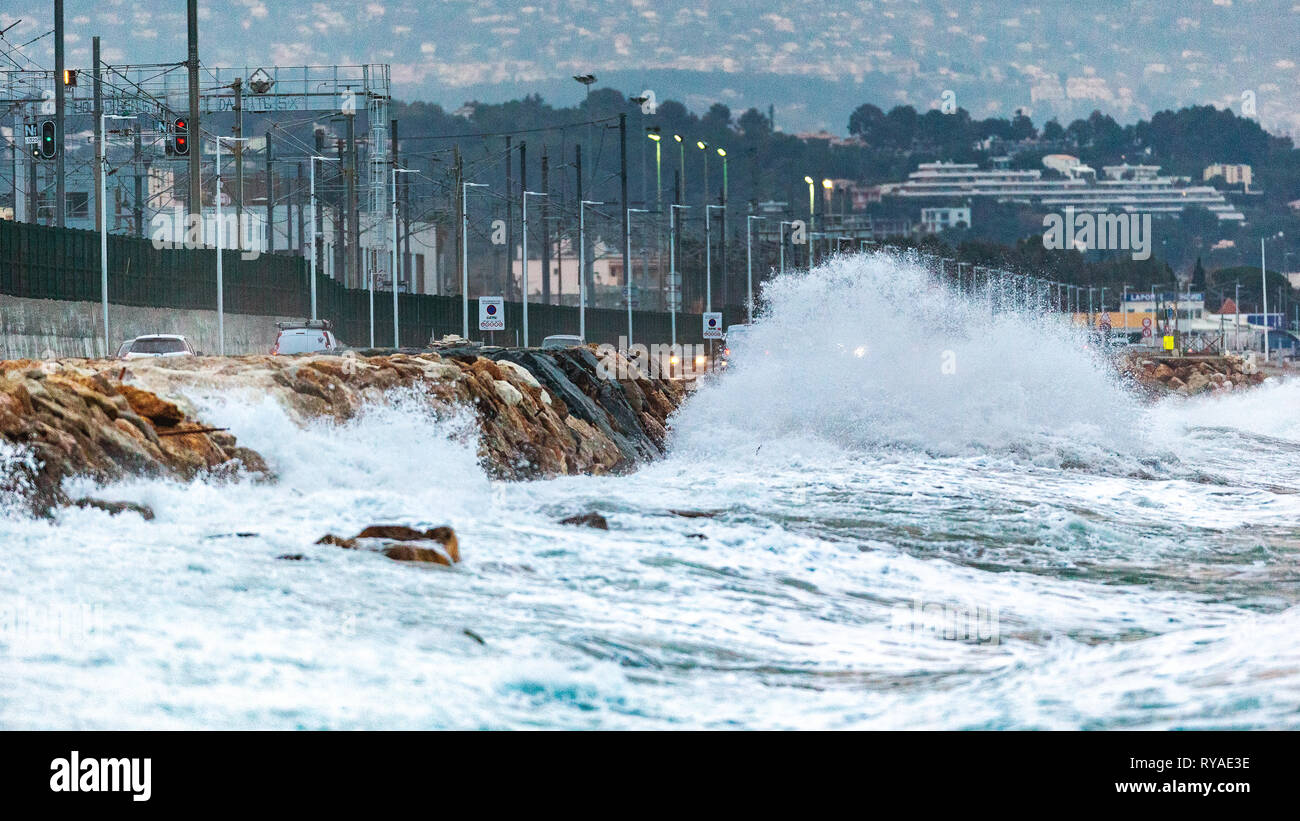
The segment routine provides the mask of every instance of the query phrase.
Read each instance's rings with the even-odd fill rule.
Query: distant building
[[[956,228],[971,228],[971,209],[967,207],[935,207],[933,208],[923,208],[921,212],[921,230],[927,233],[939,233],[946,230]]]
[[[1252,183],[1252,166],[1245,164],[1222,164],[1216,163],[1205,168],[1203,174],[1203,181],[1209,181],[1216,177],[1222,177],[1227,185],[1242,185],[1245,189],[1249,189]]]
[[[887,186],[886,195],[909,198],[957,200],[966,203],[975,198],[990,198],[1000,202],[1023,202],[1056,211],[1071,207],[1080,212],[1150,213],[1154,215],[1176,215],[1189,206],[1203,206],[1221,220],[1242,221],[1245,216],[1214,187],[1180,185],[1176,178],[1160,175],[1158,166],[1126,165],[1104,167],[1104,179],[1097,180],[1091,168],[1081,165],[1073,166],[1065,179],[1044,179],[1040,170],[982,169],[975,163],[921,163],[904,181]]]

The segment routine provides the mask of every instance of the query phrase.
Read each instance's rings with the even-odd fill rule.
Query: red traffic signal
[[[185,155],[189,153],[188,136],[188,120],[185,118],[178,118],[174,120],[171,146],[173,152],[177,155]]]

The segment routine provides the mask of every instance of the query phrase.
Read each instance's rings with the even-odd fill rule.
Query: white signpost
[[[36,145],[40,143],[39,134],[39,128],[37,123],[24,123],[24,141],[25,145]]]
[[[703,314],[703,339],[723,339],[723,320],[721,312],[707,312]]]
[[[479,314],[478,327],[480,331],[505,331],[504,310],[504,297],[488,297],[484,296],[479,298]]]

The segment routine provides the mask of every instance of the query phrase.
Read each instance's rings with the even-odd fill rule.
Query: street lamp
[[[721,205],[706,204],[705,219],[706,261],[706,312],[711,312],[712,308],[711,297],[711,283],[712,279],[711,270],[711,244],[710,211],[715,210],[723,210]]]
[[[525,348],[529,346],[528,317],[529,294],[528,289],[528,260],[527,237],[527,198],[531,196],[546,197],[547,193],[539,192],[525,191],[522,198],[522,246],[521,250],[522,262],[522,286],[523,344]],[[543,273],[549,276],[549,271]]]
[[[580,308],[579,317],[580,321],[579,336],[585,344],[586,277],[582,274],[585,270],[585,207],[589,205],[594,206],[604,205],[604,202],[583,200],[580,202],[579,239],[579,298]]]
[[[686,186],[684,156],[684,140],[682,136],[678,134],[673,134],[674,140],[679,144],[679,177],[681,188],[681,198],[686,199]]]
[[[462,182],[462,278],[462,338],[469,340],[468,271],[468,225],[467,202],[467,188],[472,187],[488,187],[488,184]]]
[[[633,208],[627,208],[627,233],[625,237],[625,249],[628,262],[628,269],[624,272],[627,307],[628,328],[627,343],[629,350],[633,342],[632,327],[632,270],[631,235],[631,213],[650,213],[649,209]]]
[[[588,118],[588,133],[587,137],[588,147],[592,142],[592,131],[590,103],[590,94],[591,86],[595,83],[597,79],[595,75],[590,73],[579,75],[574,75],[573,79],[583,85],[585,89],[585,97],[584,106],[585,112]],[[594,169],[588,171],[588,182],[590,183],[594,178]]]
[[[661,135],[659,132],[659,126],[649,126],[647,129],[647,137],[655,143],[656,177],[656,202],[658,207],[662,208],[661,161]]]
[[[670,282],[673,289],[670,293],[671,343],[675,350],[676,343],[676,316],[678,305],[681,299],[681,286],[676,270],[676,209],[688,210],[691,206],[676,204],[670,204]]]
[[[727,237],[728,169],[727,152],[722,148],[717,148],[716,152],[722,158],[723,172],[723,179],[721,225],[722,239],[721,237],[722,266],[723,302],[725,306],[728,297],[729,275],[727,252]]]
[[[696,145],[703,153],[704,158],[703,169],[704,197],[705,204],[708,204],[711,197],[709,182],[708,164],[710,145],[702,140],[697,140]]]
[[[233,142],[246,142],[250,138],[222,136],[215,136],[216,143],[215,160],[216,210],[216,264],[218,331],[219,340],[218,347],[220,356],[224,356],[224,308],[222,251],[224,238],[223,231],[222,203],[221,148],[223,139]],[[374,344],[373,335],[373,285],[370,298],[371,314],[371,348]]]
[[[309,178],[310,219],[311,227],[311,252],[309,256],[311,316],[312,321],[317,320],[317,284],[316,280],[317,258],[317,244],[319,237],[317,230],[317,203],[315,191],[315,161],[339,161],[341,159],[315,155],[311,155],[309,165],[310,169]]]
[[[749,324],[753,324],[753,285],[752,262],[752,221],[766,219],[762,216],[748,215],[746,219],[747,280],[747,319]]]
[[[101,291],[105,349],[104,357],[111,356],[109,321],[108,270],[107,237],[108,230],[107,217],[106,177],[108,173],[106,154],[106,145],[108,136],[105,123],[106,119],[130,120],[134,117],[101,113],[100,124],[100,138],[98,147],[100,172],[99,178],[100,188],[100,212],[97,216],[100,223],[101,257]]]

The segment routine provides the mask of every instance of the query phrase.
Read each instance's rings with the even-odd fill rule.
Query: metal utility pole
[[[142,173],[141,163],[143,158],[141,129],[138,120],[133,129],[133,212],[132,216],[136,235],[143,238],[145,234],[143,225],[145,196],[144,183],[147,173]]]
[[[542,303],[547,305],[551,304],[551,229],[549,217],[549,160],[547,147],[544,142],[541,160],[541,190],[548,195],[541,203],[541,222],[542,234],[541,265],[542,269],[541,286],[541,295]]]
[[[746,301],[747,311],[747,323],[753,324],[753,309],[754,305],[753,292],[752,247],[752,221],[766,219],[761,216],[747,215],[746,222],[747,279],[747,297]]]
[[[97,146],[102,142],[104,136],[102,131],[103,125],[101,118],[103,112],[100,37],[95,35],[92,39],[92,56],[94,139]],[[95,191],[96,230],[102,230],[102,222],[104,218],[104,198],[101,192],[101,175],[104,173],[101,162],[95,162],[93,180]],[[17,205],[15,197],[14,203],[16,211]]]
[[[357,149],[355,135],[355,112],[345,112],[346,139],[346,165],[345,169],[347,208],[347,247],[345,255],[345,265],[350,274],[348,281],[361,284],[364,269],[360,244],[359,212],[357,182]],[[366,282],[371,278],[365,274]]]
[[[395,254],[392,274],[395,288],[398,279],[404,277],[404,261],[400,246],[399,224],[401,211],[401,205],[396,189],[393,193],[393,213]],[[397,169],[403,168],[399,162],[398,129],[398,120],[392,119],[390,123],[390,151],[392,168]],[[414,288],[408,286],[408,293],[414,293]],[[403,178],[403,187],[406,182]]]
[[[586,262],[586,253],[585,210],[588,205],[603,205],[604,202],[581,200],[580,145],[578,151],[579,164],[578,177],[579,210],[579,336],[585,345],[586,340],[585,331],[585,316],[587,304],[587,287],[586,278],[583,272]]]
[[[202,215],[201,190],[201,170],[202,136],[200,118],[199,64],[198,45],[198,0],[187,0],[187,25],[188,45],[186,62],[188,78],[189,112],[188,125],[189,133],[197,138],[197,145],[192,145],[189,154],[189,181],[187,203],[187,209],[191,215]]]
[[[244,183],[243,142],[243,118],[242,95],[243,83],[242,78],[236,78],[232,84],[234,95],[233,109],[234,117],[234,132],[235,142],[232,148],[233,160],[235,164],[235,190],[234,195],[237,223],[236,248],[243,250],[242,240]]]
[[[462,191],[463,173],[463,161],[459,149],[459,143],[453,146],[453,189],[450,195],[453,201],[452,207],[455,226],[460,226],[464,220],[462,197],[457,197],[455,192]],[[452,249],[455,259],[461,259],[464,254],[465,239],[460,232],[453,229],[454,236]],[[445,290],[450,294],[451,286],[449,281]]]
[[[268,130],[265,135],[266,213],[266,252],[271,253],[275,251],[274,230],[274,208],[275,194],[272,167],[273,156],[272,141],[272,133]]]
[[[594,268],[589,245],[585,236],[585,231],[580,230],[579,242],[580,246],[579,280],[581,294],[592,295],[587,298],[594,298]],[[575,147],[576,192],[579,203],[584,202],[584,189],[582,169],[582,146],[579,142]],[[579,321],[585,330],[585,320]],[[585,334],[583,338],[585,343]]]
[[[520,301],[525,303],[524,311],[526,316],[528,296],[525,288],[527,269],[527,231],[526,219],[521,226],[521,237],[520,241],[521,257]],[[526,213],[526,206],[524,202],[524,197],[527,190],[526,177],[526,142],[521,140],[519,148],[519,188],[521,196],[521,208]]]
[[[674,350],[677,344],[676,333],[676,316],[681,300],[681,290],[678,284],[678,277],[676,269],[677,230],[676,213],[677,209],[687,210],[690,206],[674,203],[669,205],[670,219],[669,231],[670,245],[670,279],[676,288],[671,292],[669,301],[671,329],[671,338],[670,343]]]
[[[505,201],[506,243],[505,268],[499,293],[508,299],[513,291],[514,228],[512,203],[513,181],[513,166],[512,137],[508,135],[505,138],[505,178],[506,182]]]
[[[630,218],[628,198],[627,137],[626,113],[620,113],[619,118],[620,161],[621,210],[623,235],[624,239],[623,248],[623,270],[627,285],[629,320],[629,335],[628,344],[631,344],[630,328],[631,316],[631,289],[632,279],[630,245]]]
[[[65,124],[65,92],[64,33],[64,0],[54,0],[55,100],[55,128],[56,134],[55,155],[55,220],[58,227],[65,227],[66,217],[65,144],[64,136]]]
[[[1269,331],[1265,252],[1265,239],[1261,237],[1260,241],[1261,259],[1261,282],[1263,317],[1263,350],[1265,363],[1267,363],[1270,351],[1269,348]]]

